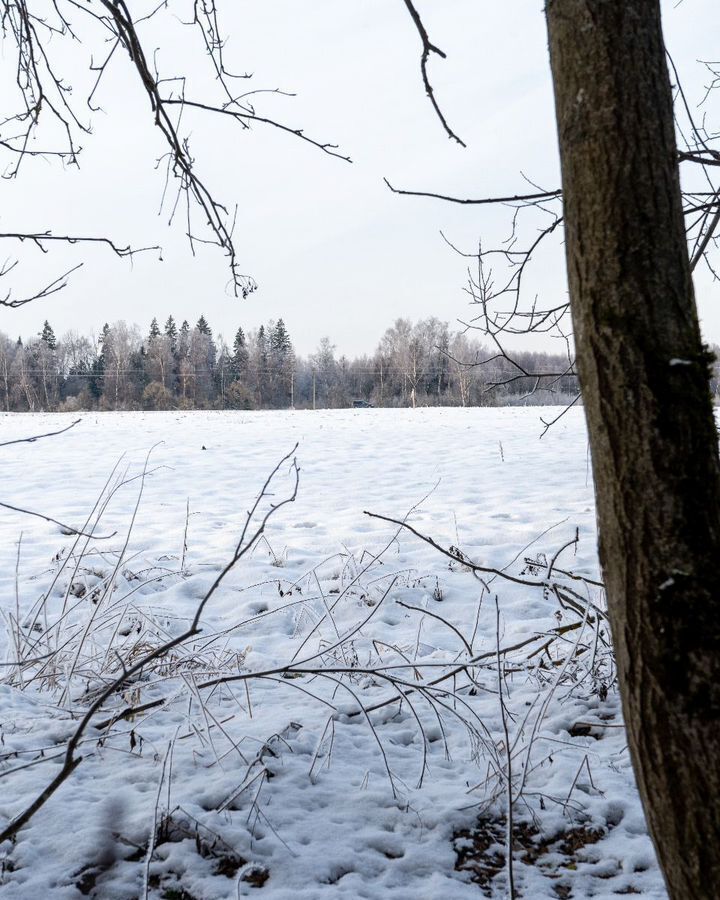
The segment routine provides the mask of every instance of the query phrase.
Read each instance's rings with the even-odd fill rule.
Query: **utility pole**
[[[313,369],[312,384],[312,407],[314,411],[316,408],[316,373]]]

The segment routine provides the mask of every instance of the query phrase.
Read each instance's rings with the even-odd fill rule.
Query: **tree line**
[[[564,356],[538,353],[517,353],[512,360],[494,355],[469,331],[452,331],[447,323],[431,318],[415,322],[400,318],[385,332],[373,354],[354,357],[338,356],[330,338],[322,337],[315,352],[303,358],[297,354],[282,318],[247,333],[239,326],[230,344],[214,332],[204,315],[192,326],[169,317],[162,327],[154,318],[147,333],[121,320],[104,326],[96,338],[70,330],[59,339],[47,320],[39,334],[28,340],[14,340],[0,332],[0,406],[7,411],[37,411],[93,409],[109,410],[340,408],[362,403],[388,407],[442,405],[473,406],[524,403],[563,403],[577,394],[577,383]]]

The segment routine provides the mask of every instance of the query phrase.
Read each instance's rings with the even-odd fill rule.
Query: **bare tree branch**
[[[53,437],[64,433],[78,425],[82,421],[81,417],[64,428],[54,432],[50,432],[25,438],[17,439],[0,443],[0,448],[20,443],[33,443],[38,440],[48,437]]]
[[[65,533],[85,537],[101,540],[106,540],[111,538],[118,533],[114,532],[109,535],[98,535],[85,532],[68,525],[42,513],[25,509],[0,501],[0,507],[25,515],[36,517],[59,526]]]
[[[193,0],[191,18],[186,22],[177,14],[179,3],[159,2],[148,12],[134,19],[126,0],[94,0],[89,4],[71,0],[56,0],[38,13],[27,0],[7,0],[0,8],[0,30],[15,59],[15,95],[8,102],[15,104],[0,122],[0,147],[14,157],[3,177],[16,178],[25,157],[57,158],[67,165],[77,165],[82,148],[78,140],[92,133],[88,116],[100,109],[96,99],[104,74],[119,60],[118,48],[124,50],[147,97],[155,124],[164,136],[168,151],[159,161],[165,164],[166,180],[161,209],[168,206],[170,224],[179,212],[186,221],[186,232],[193,255],[198,244],[213,243],[222,249],[229,263],[234,294],[245,297],[256,288],[255,280],[241,272],[233,232],[237,210],[223,204],[196,167],[188,139],[180,130],[185,110],[204,111],[233,120],[246,130],[254,122],[284,131],[332,156],[349,161],[334,144],[317,141],[302,131],[255,112],[253,97],[260,93],[289,94],[283,91],[235,90],[236,79],[249,79],[249,74],[234,75],[226,65],[223,36],[215,0]],[[141,31],[144,24],[166,13],[171,14],[173,24],[188,25],[200,37],[203,57],[209,61],[213,84],[208,97],[185,98],[186,73],[160,74],[156,56],[147,52]],[[90,81],[84,109],[76,109],[74,86],[52,52],[62,38],[90,45]],[[102,242],[122,257],[139,251],[120,246],[105,237],[54,236],[49,231],[26,235],[11,233],[0,236],[32,241],[43,250],[46,242]],[[68,272],[28,298],[14,299],[8,294],[0,304],[13,309],[63,289]],[[35,145],[51,134],[53,144],[45,148]],[[88,37],[80,28],[82,18],[93,30]],[[167,190],[170,180],[178,185],[174,196]],[[194,210],[199,209],[202,222],[197,228]],[[47,130],[40,131],[41,122],[47,122]],[[203,235],[203,229],[209,230],[210,240]]]
[[[420,37],[422,43],[421,64],[420,62],[422,80],[427,95],[436,114],[448,136],[463,147],[467,146],[450,127],[435,98],[434,91],[427,72],[427,65],[431,52],[444,59],[446,58],[446,53],[431,42],[428,33],[416,8],[411,0],[404,0],[405,4]]]
[[[385,183],[392,192],[402,195],[409,196],[425,197],[463,205],[488,205],[508,203],[524,203],[532,201],[557,199],[563,195],[561,190],[542,191],[529,194],[520,194],[497,197],[476,198],[462,198],[426,191],[415,191],[396,188],[384,177]]]

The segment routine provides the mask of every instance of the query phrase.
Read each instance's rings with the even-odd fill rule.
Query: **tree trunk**
[[[561,158],[565,213],[567,265],[578,363],[592,451],[602,567],[606,581],[624,711],[639,790],[671,897],[675,900],[716,900],[720,886],[720,463],[709,386],[709,356],[701,343],[684,231],[670,89],[657,0],[548,0],[546,8]]]

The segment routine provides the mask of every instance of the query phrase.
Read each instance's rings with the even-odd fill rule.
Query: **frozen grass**
[[[614,897],[625,892],[665,898],[629,766],[594,550],[593,505],[581,411],[572,411],[542,438],[538,410],[441,410],[290,413],[95,414],[56,439],[2,447],[3,501],[55,521],[3,511],[2,611],[5,625],[0,744],[0,829],[28,820],[3,846],[2,897],[218,898],[242,896],[384,898],[518,896],[537,898]],[[70,418],[0,416],[0,441],[62,428]],[[297,441],[300,473],[296,500],[296,472],[290,455],[269,475]]]

